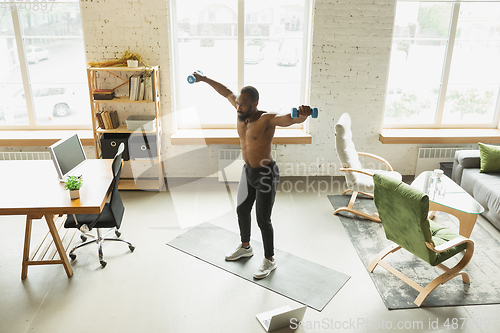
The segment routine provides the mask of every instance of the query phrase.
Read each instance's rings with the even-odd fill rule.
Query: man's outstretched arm
[[[200,82],[202,81],[207,83],[208,84],[221,95],[226,98],[227,98],[230,103],[236,108],[237,108],[236,103],[236,97],[232,91],[222,84],[205,76],[195,72],[195,73],[191,74],[194,75],[196,79],[196,82]]]
[[[278,115],[273,118],[270,122],[270,125],[273,126],[287,127],[292,125],[295,124],[304,122],[311,113],[311,109],[310,107],[305,105],[301,105],[298,109],[298,116],[297,118],[293,118],[292,119],[291,114],[282,115]]]

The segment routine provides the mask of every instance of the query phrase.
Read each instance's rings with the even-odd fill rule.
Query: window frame
[[[446,95],[448,88],[448,83],[452,61],[460,10],[461,0],[455,0],[444,1],[436,0],[428,0],[424,1],[414,0],[397,0],[396,7],[399,3],[416,2],[452,2],[452,8],[449,33],[446,39],[446,48],[443,69],[439,91],[437,108],[435,118],[433,124],[389,124],[385,122],[386,105],[386,101],[388,93],[388,83],[389,77],[388,75],[384,100],[384,106],[383,129],[479,129],[500,128],[500,87],[499,90],[495,110],[495,114],[491,123],[485,124],[443,124],[442,122],[444,111],[444,106],[446,99]],[[479,1],[468,1],[481,3],[498,2],[500,1]],[[391,38],[391,50],[394,41],[399,38]],[[388,73],[390,72],[391,63],[389,64]]]
[[[201,127],[193,128],[179,128],[178,123],[178,116],[177,112],[180,95],[177,89],[177,84],[185,79],[185,73],[180,73],[178,69],[178,59],[179,59],[177,42],[178,38],[176,2],[182,0],[168,0],[169,7],[170,41],[170,73],[172,96],[172,111],[173,128],[174,132],[181,130],[200,130],[236,129],[236,121],[232,124],[201,124]],[[304,21],[308,23],[303,30],[303,39],[301,73],[301,79],[302,85],[300,89],[300,100],[305,104],[309,104],[311,83],[312,49],[313,11],[313,0],[304,0]],[[237,15],[238,19],[237,26],[237,43],[238,47],[237,52],[237,91],[233,93],[238,93],[244,86],[244,52],[246,39],[245,38],[245,1],[252,1],[250,0],[238,0],[237,7]],[[283,129],[302,129],[308,132],[309,124],[307,119],[304,123],[293,125]]]
[[[14,32],[14,36],[21,74],[23,94],[24,94],[27,106],[28,118],[28,125],[0,125],[0,130],[11,131],[36,130],[91,130],[92,126],[91,121],[87,124],[53,125],[40,125],[36,124],[36,118],[33,98],[34,94],[29,77],[29,65],[26,56],[26,49],[23,40],[27,38],[34,39],[58,39],[77,38],[77,36],[23,36],[20,19],[19,7],[24,6],[24,2],[15,2],[6,2],[5,5],[10,7]],[[78,3],[78,0],[51,0],[47,1],[47,6],[53,6],[58,4],[71,3],[71,4]],[[13,36],[4,36],[8,38]],[[83,42],[83,36],[80,37]],[[90,107],[88,112],[91,112]]]

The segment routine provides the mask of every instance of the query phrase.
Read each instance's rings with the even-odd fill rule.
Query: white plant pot
[[[80,193],[79,190],[70,190],[69,193],[70,191],[70,196],[72,200],[74,199],[78,199],[80,197]]]
[[[127,63],[128,67],[138,67],[138,60],[127,60]]]

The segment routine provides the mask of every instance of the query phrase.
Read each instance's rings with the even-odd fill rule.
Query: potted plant
[[[138,67],[140,62],[142,61],[142,57],[138,54],[136,53],[126,52],[125,58],[126,56],[127,60],[127,66],[130,67]]]
[[[65,182],[64,185],[64,189],[69,190],[71,199],[77,199],[80,197],[79,193],[79,189],[81,188],[83,180],[81,177],[73,176],[69,176]]]
[[[136,53],[132,53],[130,50],[126,50],[123,55],[122,58],[122,59],[127,61],[127,66],[130,67],[138,67],[139,63],[142,62],[142,58],[140,54]]]
[[[138,67],[138,60],[136,59],[129,59],[131,60],[127,60],[127,66],[130,67]]]

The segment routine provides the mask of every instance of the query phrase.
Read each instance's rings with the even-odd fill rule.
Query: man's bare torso
[[[275,131],[275,126],[269,126],[269,120],[276,115],[273,114],[269,114],[263,111],[257,111],[261,115],[258,119],[251,121],[237,121],[237,127],[243,158],[246,164],[253,168],[257,168],[267,165],[273,161],[271,153],[271,145]]]

